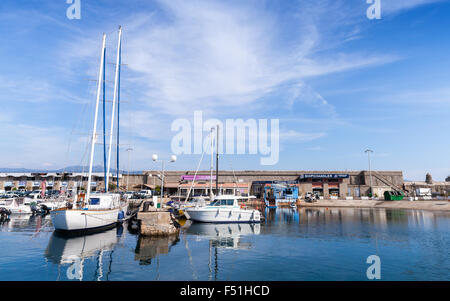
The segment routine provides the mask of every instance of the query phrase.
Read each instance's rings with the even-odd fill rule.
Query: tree
[[[450,174],[445,180],[446,182],[450,182]]]
[[[161,186],[159,185],[158,184],[155,188],[155,195],[159,195],[161,191]]]
[[[117,187],[115,183],[109,183],[108,188],[109,191],[114,191],[116,188]]]
[[[425,182],[428,184],[432,184],[433,182],[431,174],[427,173],[426,176]]]

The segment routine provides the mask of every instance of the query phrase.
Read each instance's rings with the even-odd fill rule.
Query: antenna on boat
[[[103,37],[102,46],[101,61],[100,63],[99,74],[97,92],[96,105],[94,119],[93,131],[91,145],[91,150],[89,168],[88,180],[88,184],[86,198],[87,202],[89,200],[91,188],[92,169],[95,146],[96,134],[97,121],[98,117],[98,110],[100,98],[100,94],[102,85],[102,78],[104,75],[104,68],[106,48],[106,35],[104,32]]]
[[[109,184],[110,167],[111,159],[112,143],[114,123],[115,105],[117,100],[118,104],[117,115],[118,120],[117,137],[117,186],[118,184],[118,173],[119,145],[119,108],[120,74],[121,52],[121,46],[122,28],[123,27],[119,26],[119,31],[117,51],[116,65],[115,74],[114,88],[112,108],[112,114],[110,132],[109,142],[108,159],[107,168],[105,176],[105,192],[108,192]]]

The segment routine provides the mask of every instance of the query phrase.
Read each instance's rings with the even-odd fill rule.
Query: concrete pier
[[[319,200],[314,203],[309,203],[302,201],[296,203],[300,207],[327,207],[370,208],[402,209],[424,210],[441,211],[450,211],[450,200],[428,201],[409,201],[405,200],[399,201],[370,200]]]
[[[143,236],[165,236],[174,235],[179,233],[180,225],[176,221],[174,215],[170,212],[164,209],[149,208],[147,212],[143,212],[141,206],[141,211],[137,213],[137,218],[139,222],[140,226],[140,234]]]

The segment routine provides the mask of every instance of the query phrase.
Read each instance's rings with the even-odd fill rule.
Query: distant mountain
[[[0,172],[5,173],[36,173],[43,172],[50,173],[48,172],[59,173],[66,172],[71,173],[88,172],[88,166],[83,166],[75,165],[73,166],[68,166],[64,168],[53,170],[37,169],[15,168],[0,168]],[[98,172],[102,172],[104,171],[103,166],[99,165],[95,166],[94,165],[92,171],[98,173]],[[138,173],[142,173],[142,171],[130,171],[131,174]],[[111,173],[116,173],[116,169],[111,169]],[[126,173],[129,171],[120,170],[120,173]]]

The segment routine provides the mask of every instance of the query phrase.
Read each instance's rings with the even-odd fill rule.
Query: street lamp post
[[[365,153],[369,154],[368,155],[369,172],[370,184],[370,189],[371,197],[373,197],[373,190],[372,181],[371,168],[370,153],[373,153],[373,150],[369,149],[368,149],[364,151],[366,152]]]
[[[161,195],[160,193],[161,203],[163,198],[164,180],[164,160],[158,160],[158,156],[157,154],[153,154],[152,157],[152,159],[154,162],[161,161],[162,165],[161,180]],[[177,158],[175,155],[172,155],[169,162],[175,162]]]

